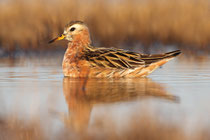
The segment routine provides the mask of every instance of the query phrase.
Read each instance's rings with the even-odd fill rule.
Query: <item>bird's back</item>
[[[87,47],[84,52],[84,54],[82,60],[84,60],[89,63],[89,68],[87,76],[90,77],[140,77],[144,77],[146,76],[155,70],[155,69],[164,64],[173,58],[181,53],[181,51],[179,50],[162,54],[157,54],[151,55],[145,54],[141,54],[125,50],[120,49],[108,48],[101,48]]]

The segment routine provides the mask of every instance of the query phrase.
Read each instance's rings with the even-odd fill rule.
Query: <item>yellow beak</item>
[[[61,36],[54,39],[48,42],[48,43],[52,43],[58,40],[61,40],[65,38],[65,35],[63,33]]]

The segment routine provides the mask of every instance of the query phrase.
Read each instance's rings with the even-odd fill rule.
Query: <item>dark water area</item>
[[[196,61],[179,58],[169,62],[146,78],[122,79],[82,79],[68,78],[63,76],[61,67],[62,57],[58,56],[53,58],[28,58],[12,60],[8,59],[0,60],[0,131],[1,138],[30,139],[64,139],[68,138],[73,139],[117,139],[132,139],[139,138],[158,139],[156,138],[167,139],[171,137],[175,139],[185,139],[209,137],[208,133],[210,130],[210,108],[209,104],[210,96],[210,58],[200,61]]]

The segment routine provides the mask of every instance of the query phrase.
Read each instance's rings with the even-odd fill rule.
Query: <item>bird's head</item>
[[[79,21],[71,21],[71,22],[67,24],[64,28],[64,30],[63,34],[56,38],[48,42],[51,43],[55,41],[60,40],[61,40],[65,39],[71,42],[79,42],[88,43],[92,42],[90,40],[89,30],[88,27],[83,23],[85,22]]]

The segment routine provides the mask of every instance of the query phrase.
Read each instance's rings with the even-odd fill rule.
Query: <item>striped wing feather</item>
[[[146,54],[140,54],[142,60],[145,61],[146,66],[159,61],[165,59],[173,58],[174,57],[180,54],[182,52],[179,50],[175,50],[177,51],[167,52],[169,53],[157,54],[150,55]]]
[[[125,69],[129,68],[132,69],[140,66],[144,66],[145,64],[145,62],[141,59],[139,54],[137,53],[132,52],[119,49],[105,48],[102,48],[98,49],[92,49],[87,51],[86,54],[86,58],[90,63],[92,66],[97,67],[97,66],[102,67],[110,68]]]
[[[167,53],[161,54],[147,55],[149,54],[141,54],[125,50],[120,49],[108,48],[95,48],[91,47],[86,50],[85,57],[90,63],[93,67],[103,67],[108,68],[127,69],[133,69],[142,66],[144,67],[161,60],[165,58],[169,58],[174,57],[179,54],[180,54],[180,50],[175,51]]]

